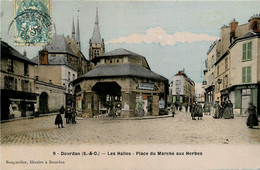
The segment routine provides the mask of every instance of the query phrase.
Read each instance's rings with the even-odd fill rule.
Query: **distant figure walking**
[[[60,124],[63,129],[64,127],[63,126],[63,122],[61,114],[59,113],[56,117],[55,121],[55,125],[58,125],[58,128],[60,128]]]
[[[71,119],[71,112],[70,107],[68,107],[65,113],[66,123],[67,124],[69,124]]]
[[[198,104],[197,107],[196,111],[197,109],[198,120],[201,119],[202,119],[203,115],[203,109],[201,104]]]
[[[182,109],[182,105],[179,106],[179,110],[181,113]]]
[[[174,117],[175,111],[175,107],[172,103],[170,111],[172,113],[172,117]]]
[[[185,107],[185,111],[188,112],[188,104],[186,104]]]
[[[256,112],[256,108],[250,101],[247,111],[249,115],[247,121],[247,125],[249,128],[253,128],[253,126],[258,126],[259,124],[258,125],[258,120]]]
[[[195,102],[191,107],[191,114],[192,120],[197,120],[195,118],[197,115],[197,106]]]
[[[71,118],[72,124],[76,124],[77,123],[76,120],[76,109],[72,109],[71,116]]]
[[[216,102],[214,105],[213,114],[213,118],[218,119],[220,118],[220,112],[219,114],[220,110],[219,111],[220,107],[218,103]]]

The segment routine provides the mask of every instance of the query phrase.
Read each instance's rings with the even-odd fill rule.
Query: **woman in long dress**
[[[214,105],[214,109],[213,118],[218,119],[220,118],[219,109],[219,104],[216,102]]]
[[[63,129],[64,127],[63,126],[63,122],[61,114],[60,113],[56,116],[55,121],[55,125],[58,125],[58,128],[60,128],[60,124]]]
[[[247,111],[249,115],[247,121],[247,125],[249,128],[253,128],[253,126],[257,126],[259,125],[258,123],[258,119],[256,113],[256,107],[251,103],[249,103],[249,107],[248,107]]]
[[[225,107],[223,115],[223,118],[228,119],[234,118],[233,110],[234,109],[230,107],[232,107],[232,103],[230,102],[229,102],[224,105],[227,107]]]

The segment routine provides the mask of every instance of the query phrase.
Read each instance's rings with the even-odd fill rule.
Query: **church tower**
[[[80,36],[79,23],[79,18],[77,15],[77,28],[76,37],[75,41],[79,49],[80,51],[81,49],[80,40]]]
[[[105,48],[104,39],[101,38],[101,36],[99,28],[98,11],[96,8],[96,17],[94,29],[92,37],[89,42],[89,60],[91,60],[97,56],[101,55],[105,53]]]
[[[73,17],[72,24],[72,40],[75,41],[75,28],[74,23],[74,19]]]

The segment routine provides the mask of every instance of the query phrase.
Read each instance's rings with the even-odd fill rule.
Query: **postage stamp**
[[[15,41],[15,45],[27,46],[36,45],[45,45],[51,43],[52,31],[51,8],[51,0],[15,0],[14,3],[14,22],[15,26],[14,32],[15,38],[14,43]]]

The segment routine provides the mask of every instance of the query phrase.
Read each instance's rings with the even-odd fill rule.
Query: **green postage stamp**
[[[14,0],[14,18],[15,26],[14,30],[15,40],[15,45],[29,46],[32,45],[43,45],[51,43],[52,31],[51,8],[51,0]]]

